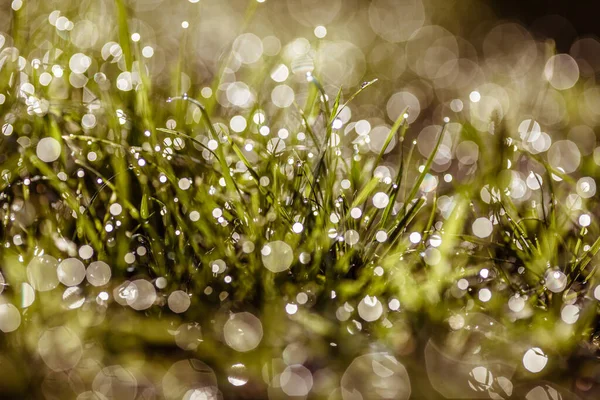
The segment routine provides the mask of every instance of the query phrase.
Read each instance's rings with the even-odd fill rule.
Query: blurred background
[[[542,178],[550,180],[544,165],[532,156],[541,156],[553,170],[557,196],[566,204],[565,242],[590,249],[591,237],[576,236],[598,213],[595,178],[600,156],[596,138],[600,117],[600,91],[595,82],[600,69],[600,30],[593,1],[379,0],[80,0],[0,0],[0,108],[3,132],[1,176],[30,177],[10,157],[27,146],[34,118],[60,114],[62,132],[112,139],[114,125],[132,133],[126,140],[140,144],[136,157],[152,150],[144,131],[129,124],[130,118],[145,125],[149,108],[155,112],[152,122],[169,129],[189,129],[201,145],[210,146],[209,135],[198,129],[200,109],[165,103],[169,97],[186,95],[203,101],[214,122],[245,145],[242,151],[251,162],[261,165],[253,146],[280,150],[267,137],[276,133],[283,140],[305,136],[298,112],[316,96],[306,77],[316,76],[330,100],[341,90],[342,100],[377,79],[339,115],[333,142],[343,156],[380,154],[393,123],[405,113],[411,127],[402,145],[394,137],[384,151],[389,154],[375,171],[388,185],[399,172],[397,148],[414,144],[413,174],[432,153],[443,123],[448,128],[419,193],[430,200],[439,192],[433,211],[447,219],[454,209],[454,185],[482,185],[479,198],[468,206],[487,210],[496,173],[490,166],[507,138],[532,157],[516,157],[506,186],[515,205],[543,212],[549,198],[537,202]],[[88,277],[85,294],[76,283],[54,298],[33,290],[21,270],[59,261],[43,259],[17,228],[65,213],[54,191],[39,191],[38,209],[18,193],[4,203],[3,216],[6,241],[1,253],[7,285],[3,297],[20,306],[1,310],[4,377],[0,379],[1,398],[24,398],[32,381],[31,398],[64,399],[291,399],[313,398],[333,400],[471,398],[546,400],[600,397],[594,298],[581,277],[564,301],[571,309],[528,304],[501,280],[492,262],[473,265],[458,256],[454,261],[469,280],[452,275],[442,292],[444,307],[411,298],[418,281],[404,280],[398,294],[382,291],[383,304],[365,292],[339,304],[313,284],[285,286],[295,297],[252,310],[229,320],[229,281],[224,280],[225,261],[217,259],[214,281],[197,283],[189,312],[182,299],[168,303],[176,284],[187,290],[188,282],[163,282],[159,273],[142,270],[149,262],[142,239],[129,240],[115,226],[99,224],[101,233],[110,239],[121,269],[113,268],[112,276]],[[535,280],[511,264],[517,287],[533,299],[548,286],[560,294],[567,287],[565,274],[541,272]],[[96,255],[89,245],[58,240],[42,226],[38,238],[55,252],[91,262]],[[90,141],[72,152],[100,169],[119,157]],[[100,182],[71,163],[64,163],[70,182],[88,200]],[[482,227],[471,224],[469,234],[486,239],[498,221],[487,215]],[[183,174],[177,188],[187,190],[192,184],[190,163],[173,163]],[[188,148],[171,139],[163,141],[165,159]],[[59,159],[54,148],[37,145],[37,157],[50,163]],[[123,219],[120,209],[110,209],[103,222]],[[190,259],[174,251],[168,254],[176,266]],[[209,151],[195,146],[206,162],[213,162]],[[577,331],[569,330],[579,317],[588,311]],[[437,248],[442,240],[434,235],[427,248]],[[340,336],[319,335],[320,329],[330,328]],[[553,366],[548,375],[537,378],[548,362]],[[571,257],[566,251],[556,256],[562,261]],[[17,331],[22,320],[29,332]],[[271,130],[260,130],[266,118]],[[307,111],[310,123],[319,118]],[[365,174],[376,167],[366,163]],[[237,164],[236,174],[247,171]]]

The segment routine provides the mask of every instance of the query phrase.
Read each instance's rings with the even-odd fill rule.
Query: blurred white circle
[[[46,137],[39,140],[36,149],[36,154],[39,159],[45,162],[52,162],[56,161],[59,157],[61,153],[61,146],[59,142],[55,139],[50,137]]]
[[[125,299],[127,304],[128,305],[135,310],[144,310],[150,308],[154,303],[156,299],[156,291],[154,285],[148,281],[143,279],[139,279],[130,283],[124,290]]]
[[[475,220],[472,225],[472,230],[475,236],[481,238],[485,238],[491,235],[493,228],[493,224],[488,218],[484,217],[480,217]]]
[[[167,301],[169,308],[172,311],[176,313],[182,313],[186,311],[190,307],[191,301],[189,295],[185,292],[181,290],[176,290],[170,294]]]
[[[574,86],[577,82],[579,78],[579,68],[576,61],[568,54],[558,54],[551,57],[547,62],[544,69],[544,76],[553,87],[558,90],[565,90]]]
[[[579,316],[580,309],[576,305],[568,304],[562,308],[561,313],[561,319],[567,324],[573,324],[578,320]]]
[[[263,53],[263,45],[261,39],[253,33],[244,33],[236,38],[233,44],[233,48],[235,57],[239,59],[242,63],[247,64],[251,64],[259,60]]]
[[[77,335],[70,329],[64,326],[60,326],[55,328],[51,328],[45,331],[41,336],[38,342],[37,349],[45,364],[53,371],[61,371],[70,369],[76,366],[82,355],[82,346],[81,341]]]
[[[294,259],[294,254],[292,248],[286,243],[282,241],[274,241],[265,245],[261,251],[263,265],[269,270],[275,273],[284,271],[289,269]]]
[[[60,282],[66,286],[75,286],[80,284],[84,279],[86,275],[86,270],[84,265],[79,259],[73,258],[67,258],[59,263],[57,270],[58,278]]]
[[[403,42],[409,40],[411,36],[423,26],[426,18],[423,3],[419,0],[373,0],[369,6],[369,23],[374,32],[389,42]]]
[[[393,356],[385,352],[366,354],[355,358],[345,371],[340,381],[342,400],[375,400],[384,399],[409,400],[411,393],[411,385],[409,377],[405,367]]]
[[[358,305],[357,309],[360,317],[364,320],[368,322],[375,321],[381,317],[383,311],[383,307],[380,301],[374,296],[367,296],[362,299]]]
[[[0,304],[0,330],[5,333],[13,332],[20,326],[21,322],[21,317],[20,313],[16,307],[12,304],[8,303],[3,303],[5,304]]]
[[[541,349],[537,347],[533,347],[526,351],[523,357],[523,365],[528,371],[533,373],[537,373],[543,370],[548,362],[548,358],[545,354]]]
[[[421,110],[419,99],[412,93],[405,91],[401,91],[392,95],[389,99],[386,105],[387,116],[392,120],[395,121],[406,112],[408,106],[408,114],[407,123],[413,123],[418,117]]]
[[[58,260],[50,255],[41,255],[43,256],[34,257],[29,263],[27,267],[27,277],[29,282],[36,291],[49,291],[57,287],[59,282],[57,274]]]
[[[93,261],[88,267],[86,271],[86,276],[87,280],[91,285],[96,287],[106,285],[110,281],[111,275],[111,269],[109,265],[102,261]]]
[[[246,352],[252,350],[258,346],[263,336],[263,331],[261,321],[251,313],[245,312],[232,314],[229,319],[225,324],[223,330],[224,338],[227,344],[233,349],[240,352]]]
[[[566,275],[560,270],[549,269],[545,274],[544,278],[546,287],[553,293],[558,293],[563,291],[566,287],[568,279]]]

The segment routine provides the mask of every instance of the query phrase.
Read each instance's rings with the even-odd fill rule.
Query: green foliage
[[[319,79],[319,68],[293,83],[306,102],[278,108],[269,102],[271,86],[264,82],[268,71],[252,70],[246,78],[257,101],[251,108],[225,107],[216,100],[227,62],[209,85],[213,96],[201,96],[199,86],[181,94],[185,52],[181,49],[174,80],[165,86],[156,84],[131,36],[126,2],[115,1],[118,43],[110,60],[91,50],[87,84],[78,88],[66,75],[69,62],[77,53],[76,46],[59,36],[51,39],[54,46],[37,69],[5,49],[0,74],[1,112],[9,134],[0,139],[1,262],[4,281],[1,303],[17,305],[20,320],[15,329],[8,327],[17,318],[7,306],[2,309],[1,363],[9,365],[0,389],[12,397],[28,392],[33,398],[54,392],[41,382],[67,379],[59,371],[75,371],[87,391],[115,382],[103,376],[99,366],[120,365],[125,381],[134,377],[139,399],[146,380],[153,393],[170,398],[163,376],[176,360],[196,358],[213,368],[223,398],[263,398],[289,395],[286,384],[275,384],[285,371],[300,377],[305,370],[291,371],[285,365],[305,364],[311,378],[319,373],[333,375],[310,398],[329,398],[330,391],[348,389],[340,379],[352,361],[366,353],[387,352],[407,367],[414,397],[435,398],[432,382],[446,371],[421,361],[436,344],[439,357],[451,357],[463,370],[495,360],[508,366],[515,385],[536,378],[523,367],[523,354],[534,346],[548,354],[547,379],[561,376],[561,362],[573,359],[577,346],[596,344],[595,257],[600,248],[600,239],[591,240],[589,230],[569,204],[577,179],[552,166],[545,154],[532,154],[500,120],[494,121],[493,134],[481,131],[460,114],[441,125],[426,157],[418,150],[407,107],[389,129],[377,151],[368,152],[343,125],[342,112],[379,83],[374,79],[357,88],[337,88],[334,95]],[[50,291],[39,290],[35,281],[47,276],[32,266],[45,255],[63,259],[81,258],[89,272],[91,262],[102,261],[111,267],[110,281],[95,287],[88,277],[68,287],[57,282]],[[437,159],[446,139],[456,143],[469,140],[478,146],[477,162],[462,165],[445,181]],[[528,189],[528,201],[517,201],[511,194],[519,166],[526,164],[541,190]],[[63,79],[53,72],[53,84],[43,86],[39,77],[54,65],[66,70]],[[19,20],[15,18],[13,39],[24,58],[31,50],[19,35]],[[181,314],[171,294],[183,290],[191,302]],[[231,385],[232,367],[243,363],[244,386]],[[572,323],[565,323],[564,306],[576,304],[579,315]],[[244,311],[259,318],[232,328]],[[48,332],[61,332],[53,343],[42,340]],[[247,336],[236,345],[230,337],[239,331]],[[245,14],[249,21],[257,5],[253,1]],[[590,163],[585,175],[596,176],[596,167]],[[60,398],[77,398],[78,388]],[[410,389],[400,388],[397,399],[410,393]],[[178,398],[196,383],[181,380],[186,389]],[[587,208],[593,211],[597,201],[589,198]],[[260,327],[259,344],[250,345]],[[136,71],[136,79],[120,74]]]

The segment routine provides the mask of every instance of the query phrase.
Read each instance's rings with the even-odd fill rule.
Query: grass
[[[407,368],[412,388],[397,386],[394,398],[436,398],[447,392],[467,395],[474,391],[519,396],[543,379],[571,388],[587,373],[575,369],[564,375],[565,365],[586,357],[595,358],[597,336],[595,256],[600,249],[596,226],[581,227],[566,198],[574,192],[577,178],[553,168],[546,158],[523,149],[514,132],[495,119],[495,133],[482,135],[460,112],[441,124],[429,157],[421,156],[405,110],[391,127],[379,152],[370,154],[342,133],[340,114],[381,82],[370,81],[358,88],[339,88],[335,97],[319,78],[319,69],[294,83],[296,91],[305,93],[306,102],[280,109],[269,104],[270,83],[253,85],[258,101],[250,108],[222,107],[214,95],[205,99],[197,86],[181,94],[181,74],[186,68],[185,51],[181,50],[169,88],[156,86],[129,28],[126,3],[115,1],[116,19],[123,69],[130,72],[137,62],[140,82],[135,91],[120,91],[114,86],[120,71],[112,64],[104,64],[103,72],[112,84],[105,86],[90,72],[85,90],[68,82],[68,60],[78,49],[59,35],[50,40],[65,53],[49,55],[37,69],[9,56],[0,69],[0,92],[6,96],[0,110],[12,133],[1,138],[0,190],[3,244],[0,254],[4,284],[1,301],[16,305],[21,320],[17,329],[0,335],[0,362],[6,366],[0,384],[6,396],[75,398],[89,389],[116,398],[142,398],[142,391],[180,398],[189,389],[207,390],[216,383],[224,398],[260,398],[310,393],[310,398],[327,398],[334,389],[340,395],[354,384],[364,394],[381,379],[385,388],[395,385],[370,370],[350,381],[339,380],[353,360],[366,353],[387,352]],[[111,282],[98,288],[88,283],[46,291],[29,291],[28,265],[42,255],[106,262],[112,270]],[[432,167],[451,124],[460,127],[451,140],[476,142],[481,153],[474,167],[447,183]],[[543,181],[528,201],[513,201],[510,171],[534,164]],[[237,327],[251,338],[239,339],[250,351],[236,351],[226,337],[231,313],[248,312],[259,318],[262,338],[255,349],[251,344],[257,328],[252,321]],[[162,378],[175,361],[194,357],[212,368],[214,376],[201,366],[194,376],[180,376],[176,389]],[[265,267],[265,245],[278,252],[277,241],[285,242],[294,254],[289,268],[275,274]],[[13,40],[27,56],[31,37],[23,36],[27,6],[13,14]],[[542,373],[534,374],[523,367],[523,355],[532,347],[541,348],[549,361]],[[41,161],[37,143],[48,136],[60,144],[60,155],[52,162]],[[192,305],[181,315],[170,310],[167,297],[178,289],[188,293]],[[65,87],[42,85],[38,79],[54,65],[63,66]],[[565,275],[565,290],[549,291],[547,270],[555,267]],[[493,221],[492,233],[478,237],[472,225],[480,217]],[[568,325],[561,314],[568,304],[578,305],[578,320]],[[154,305],[137,311],[128,306],[156,292]],[[596,165],[584,159],[581,175],[596,177]],[[229,123],[235,114],[244,118],[246,129],[234,131]],[[215,94],[221,86],[226,62],[209,86]],[[247,81],[264,82],[264,72],[254,71]],[[84,115],[94,114],[96,125],[85,129]],[[524,300],[521,312],[508,307],[515,298]],[[142,279],[154,285],[149,295],[142,284],[127,286]],[[119,365],[119,380],[102,367]],[[249,380],[244,386],[231,385],[229,377]],[[501,375],[512,381],[510,391],[498,382]],[[80,256],[84,244],[94,249],[91,257]],[[494,378],[472,372],[483,365]],[[4,307],[0,320],[15,321]],[[378,173],[380,165],[392,172],[388,178]],[[249,21],[257,6],[254,1],[246,13]],[[89,54],[97,65],[102,61],[97,51]],[[122,213],[110,213],[112,204],[121,206]],[[288,130],[288,137],[277,137],[280,127]],[[595,210],[594,198],[587,200],[588,209]],[[283,252],[273,263],[285,264]],[[21,86],[30,80],[34,93]],[[49,100],[47,110],[35,101]],[[482,189],[492,195],[484,202]],[[393,139],[398,144],[386,153]]]

